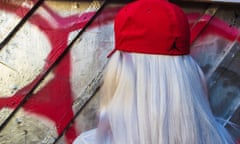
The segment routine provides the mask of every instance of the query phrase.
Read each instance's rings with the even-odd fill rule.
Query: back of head
[[[114,95],[116,90],[120,83],[120,79],[129,79],[128,85],[131,81],[135,81],[134,76],[135,78],[136,73],[134,73],[138,68],[141,64],[141,62],[133,62],[125,59],[137,59],[133,57],[139,57],[138,54],[142,55],[146,55],[146,57],[160,56],[159,60],[163,56],[168,56],[172,57],[188,55],[190,52],[190,30],[189,26],[188,21],[183,11],[177,6],[171,3],[166,0],[137,0],[130,3],[123,7],[116,16],[114,23],[115,39],[115,48],[110,54],[111,57],[105,74],[104,84],[102,88],[104,92],[104,100],[102,100],[102,105],[103,107],[107,105]],[[119,51],[118,56],[111,56],[116,51]],[[145,58],[144,61],[151,61],[152,58]],[[140,67],[145,67],[146,62],[142,62],[142,66]],[[157,74],[157,72],[153,72],[155,73],[153,75]],[[125,55],[127,52],[127,56]],[[166,63],[168,65],[167,60]]]
[[[115,37],[115,47],[114,51],[118,50],[126,52],[137,53],[149,54],[168,55],[184,55],[189,54],[190,50],[190,30],[187,18],[183,11],[177,6],[165,0],[137,0],[128,4],[120,10],[120,11],[116,16],[114,25]]]

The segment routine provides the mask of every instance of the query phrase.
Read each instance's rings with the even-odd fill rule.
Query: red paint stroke
[[[204,29],[210,22],[213,16],[205,15],[203,15],[197,22],[197,23],[192,26],[191,29],[191,38],[190,43],[192,44]]]
[[[23,107],[27,111],[44,116],[50,119],[55,123],[59,135],[74,116],[72,108],[73,100],[70,81],[71,64],[70,57],[70,52],[64,58],[57,66],[53,71],[55,78],[49,82],[39,92],[33,95]],[[16,107],[24,97],[33,87],[41,78],[42,76],[50,66],[61,54],[67,46],[67,42],[70,32],[77,30],[82,29],[95,13],[96,12],[90,12],[84,13],[80,15],[75,15],[67,17],[62,17],[58,15],[44,4],[43,8],[52,16],[57,23],[57,27],[54,27],[49,20],[46,19],[38,12],[30,18],[29,22],[39,27],[41,31],[45,33],[49,40],[51,44],[52,49],[46,61],[46,63],[42,72],[33,82],[17,92],[15,95],[9,98],[0,98],[0,108],[8,107],[12,108],[16,108]],[[112,21],[115,12],[118,11],[118,7],[113,9],[108,9],[102,12],[103,16],[99,16],[90,28],[96,27],[106,23]],[[0,1],[1,9],[14,13],[20,17],[24,17],[29,10],[29,9],[21,7],[17,7],[17,12],[15,6],[5,4],[3,5]],[[76,128],[72,126],[70,130],[65,134],[67,142],[71,143],[77,135]]]
[[[22,6],[18,4],[12,5],[2,1],[0,1],[0,9],[4,11],[7,11],[8,13],[12,13],[12,14],[20,16],[21,18],[25,16],[26,14],[30,9],[28,9],[21,7]],[[35,4],[33,1],[33,5]]]
[[[237,39],[237,37],[240,32],[240,31],[238,28],[230,26],[229,24],[222,20],[215,17],[210,21],[210,22],[207,27],[208,28],[204,29],[203,33],[201,33],[201,37],[204,37],[208,35],[214,35],[222,37],[222,38],[233,42],[235,40],[240,42],[240,38]],[[198,24],[198,28],[195,28],[197,29],[191,31],[192,38],[193,37],[195,36],[193,34],[197,32],[195,31],[200,31],[202,28],[203,27],[208,23],[208,19],[211,17],[207,15],[203,16],[207,19],[204,20],[199,22]],[[197,21],[199,17],[201,17],[201,14],[194,13],[194,16],[190,13],[188,18],[189,18],[190,25],[194,25],[192,24]],[[199,16],[197,16],[198,14]]]

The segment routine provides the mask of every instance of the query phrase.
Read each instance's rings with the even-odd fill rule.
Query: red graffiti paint
[[[52,80],[43,88],[37,93],[32,96],[23,107],[27,111],[33,113],[38,114],[54,121],[59,135],[70,121],[74,115],[72,110],[73,98],[71,90],[70,79],[71,66],[70,57],[70,53],[68,53],[60,63],[55,67],[53,71],[55,78]],[[42,76],[42,75],[59,56],[64,50],[67,46],[67,42],[70,32],[83,28],[95,13],[96,12],[87,12],[80,15],[75,15],[67,17],[62,17],[50,9],[45,5],[41,6],[52,16],[57,23],[57,27],[52,26],[51,21],[45,18],[39,13],[34,14],[30,19],[29,22],[39,27],[41,31],[45,33],[49,40],[51,44],[52,49],[46,61],[45,65],[44,70],[33,82],[17,92],[15,95],[9,98],[0,98],[0,108],[6,107],[15,108],[24,97],[33,87]],[[14,13],[20,17],[24,17],[29,10],[28,8],[18,7],[16,12],[16,6],[4,4],[0,4],[0,8],[7,11]],[[101,21],[105,23],[113,20],[114,12],[118,9],[109,9],[104,12],[106,17],[101,17]],[[70,144],[77,135],[76,128],[72,127],[66,134],[66,141]],[[99,24],[95,22],[91,27],[95,27]]]
[[[240,42],[240,38],[236,39],[240,31],[238,28],[230,26],[230,25],[222,20],[219,19],[215,17],[214,18],[210,20],[209,24],[208,24],[206,29],[203,30],[203,33],[201,33],[202,38],[203,37],[209,35],[214,35],[219,36],[223,38],[228,40],[233,41],[235,40]],[[193,27],[194,23],[201,17],[201,14],[199,13],[191,13],[187,15],[191,26]],[[205,15],[206,19],[198,23],[198,28],[194,29],[197,31],[203,27],[208,21],[210,16],[209,15]],[[195,33],[196,32],[192,30],[191,32],[192,36],[194,32]]]

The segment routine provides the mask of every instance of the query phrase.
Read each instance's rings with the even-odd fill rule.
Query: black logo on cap
[[[176,41],[177,40],[175,40],[172,45],[170,49],[168,50],[171,51],[176,50],[177,51],[181,51],[177,48]]]

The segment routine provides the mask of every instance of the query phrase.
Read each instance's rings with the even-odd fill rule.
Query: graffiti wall
[[[106,59],[102,58],[109,49],[112,48],[112,37],[111,33],[112,25],[107,21],[112,20],[111,14],[105,17],[98,17],[90,26],[89,22],[93,17],[98,9],[101,7],[102,3],[98,1],[88,2],[59,2],[7,1],[1,1],[0,8],[1,41],[0,64],[1,69],[0,86],[1,126],[2,124],[0,142],[7,143],[52,143],[63,133],[65,129],[72,121],[75,111],[78,111],[77,103],[74,108],[74,101],[83,94],[88,86],[93,80],[102,70]],[[78,135],[80,128],[75,127],[75,122],[68,133],[64,134],[62,142],[69,143]],[[34,7],[38,7],[30,14]],[[18,27],[19,23],[23,25]]]
[[[0,119],[0,144],[18,144],[39,143],[48,144],[52,143],[65,144],[71,144],[74,138],[83,131],[90,129],[96,126],[98,117],[97,113],[99,97],[98,90],[102,82],[102,73],[107,62],[107,54],[114,47],[113,26],[113,20],[115,15],[124,3],[107,4],[102,1],[65,1],[41,0],[37,1],[25,0],[0,0]],[[192,39],[191,54],[200,65],[205,72],[209,88],[209,100],[213,111],[219,121],[228,128],[231,133],[236,139],[240,138],[240,132],[239,128],[240,122],[240,74],[239,70],[240,62],[240,32],[239,28],[240,24],[240,12],[237,7],[232,6],[231,8],[214,6],[206,4],[200,5],[182,5],[178,4],[184,9],[188,17],[191,27]]]

